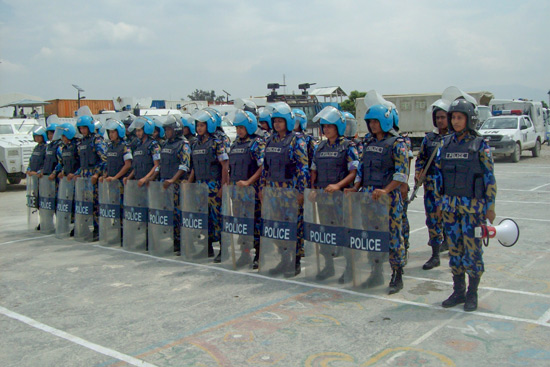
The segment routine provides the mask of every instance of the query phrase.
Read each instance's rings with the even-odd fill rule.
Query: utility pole
[[[73,84],[72,85],[76,90],[77,88],[78,94],[78,99],[77,97],[78,104],[78,108],[80,108],[80,101],[81,99],[85,99],[87,97],[81,96],[81,94],[80,93],[85,91],[77,85]]]

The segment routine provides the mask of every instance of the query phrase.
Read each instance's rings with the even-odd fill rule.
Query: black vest
[[[192,163],[196,180],[220,180],[221,178],[222,167],[216,155],[214,144],[215,141],[213,137],[209,137],[205,143],[202,143],[200,137],[194,144],[192,151]]]
[[[324,140],[320,143],[315,153],[315,157],[317,172],[317,179],[315,183],[316,187],[324,188],[328,185],[338,183],[349,174],[347,158],[347,151],[352,143],[348,140],[344,139],[332,148],[328,141]]]
[[[160,169],[160,179],[171,179],[177,172],[179,170],[180,162],[178,154],[183,148],[185,141],[179,138],[175,138],[177,139],[166,140],[161,150]]]
[[[57,158],[57,150],[60,144],[59,140],[50,142],[46,147],[46,150],[44,163],[43,170],[44,175],[49,175],[53,173],[58,163]]]
[[[444,138],[446,139],[441,150],[441,165],[443,180],[444,194],[451,196],[457,196],[480,199],[484,197],[485,189],[483,179],[483,172],[479,155],[479,148],[484,138],[478,137],[464,144],[460,144],[452,139],[453,135]]]
[[[79,163],[78,146],[74,140],[69,143],[71,144],[63,146],[62,155],[62,159],[63,171],[64,175],[73,174],[78,170],[80,164]]]
[[[106,157],[107,155],[106,166],[107,176],[112,177],[116,176],[120,170],[124,167],[124,149],[125,145],[120,141],[116,144],[112,142],[108,143],[106,150]]]
[[[134,171],[134,179],[138,180],[144,177],[151,171],[154,166],[154,161],[152,156],[150,153],[150,148],[154,141],[150,138],[148,136],[145,142],[140,142],[136,147],[133,153],[132,167]]]
[[[29,163],[30,170],[36,172],[42,169],[44,165],[46,150],[47,145],[43,143],[41,144],[37,144],[33,150]]]
[[[363,149],[363,158],[362,162],[363,168],[363,180],[362,185],[363,187],[372,186],[376,189],[380,189],[385,187],[393,180],[393,176],[395,172],[395,166],[393,152],[393,146],[396,140],[401,139],[400,137],[392,136],[379,141],[377,139],[373,138],[365,142]]]
[[[426,140],[425,144],[426,150],[426,159],[425,165],[433,153],[437,148],[440,144],[443,137],[442,135],[434,133],[435,132],[431,132],[425,135]],[[436,171],[435,168],[435,156],[427,171],[427,175],[434,175]]]
[[[195,135],[191,134],[187,135],[185,135],[185,137],[188,141],[191,147],[192,146],[193,146],[196,141],[197,141],[197,137]]]
[[[256,140],[256,136],[251,136],[249,141],[241,142],[236,140],[231,146],[229,154],[230,178],[231,182],[236,182],[242,180],[248,180],[259,168],[256,161],[252,156],[250,150],[253,144]]]
[[[81,139],[81,142],[78,149],[80,161],[81,169],[92,169],[96,166],[99,161],[95,146],[95,142],[96,136],[95,134],[90,134],[86,137]]]
[[[291,141],[296,135],[292,131],[286,135],[284,139],[278,142],[274,141],[273,137],[279,135],[273,135],[268,138],[265,151],[264,165],[267,172],[267,180],[274,182],[292,182],[296,171],[296,163],[290,161],[290,155]]]

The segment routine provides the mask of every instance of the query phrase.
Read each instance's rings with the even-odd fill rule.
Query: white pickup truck
[[[485,137],[494,155],[504,155],[509,156],[512,162],[519,162],[521,156],[521,152],[529,149],[534,157],[540,156],[541,140],[529,115],[522,115],[511,110],[510,113],[488,118],[479,129],[479,133]]]

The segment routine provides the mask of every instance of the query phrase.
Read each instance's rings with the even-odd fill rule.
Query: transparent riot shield
[[[105,181],[98,183],[99,197],[99,245],[121,245],[121,183],[117,179],[110,182]]]
[[[168,189],[163,189],[163,182],[149,182],[148,193],[148,200],[149,206],[148,215],[149,219],[148,228],[148,250],[151,255],[161,257],[174,256],[174,188],[172,184]]]
[[[274,277],[282,275],[286,277],[293,277],[295,273],[297,229],[298,208],[297,197],[298,193],[295,189],[267,187],[263,189],[262,214],[263,224],[260,243],[260,250],[259,273]]]
[[[345,269],[342,274],[335,274],[341,278],[341,282],[358,290],[371,293],[380,292],[385,289],[390,280],[391,270],[389,265],[388,256],[390,239],[389,226],[389,195],[383,195],[378,201],[372,200],[372,193],[357,192],[344,194],[344,221],[347,233],[346,240],[346,248],[344,252],[344,256],[346,263]]]
[[[56,238],[62,238],[69,237],[71,229],[71,224],[73,220],[74,199],[75,181],[68,181],[66,177],[59,181],[56,210]]]
[[[37,229],[39,221],[39,195],[38,188],[39,190],[38,182],[38,178],[35,174],[34,176],[28,176],[26,179],[26,187],[27,191],[26,195],[27,201],[27,219],[28,229],[33,230]]]
[[[180,193],[180,203],[182,211],[181,216],[181,256],[183,260],[194,262],[205,262],[208,258],[208,186],[204,183],[182,183]]]
[[[346,231],[344,226],[343,201],[344,196],[342,191],[327,193],[322,190],[314,190],[306,189],[304,195],[304,235],[306,256],[302,260],[302,267],[307,281],[338,286],[339,276],[344,273],[346,265],[345,257],[336,257],[346,245]]]
[[[39,179],[39,205],[40,227],[41,232],[45,234],[50,234],[55,232],[54,215],[55,214],[56,182],[55,180],[49,180],[49,176],[44,176]]]
[[[147,233],[148,211],[148,203],[147,186],[139,187],[136,180],[129,180],[124,188],[124,207],[123,228],[124,232],[123,241],[123,248],[129,251],[147,251]]]
[[[91,178],[77,177],[75,185],[75,217],[74,236],[75,240],[82,242],[90,242],[93,238],[93,197],[94,193],[93,186],[91,182]]]
[[[222,249],[222,266],[235,270],[252,268],[254,249],[254,225],[255,191],[253,187],[241,187],[234,185],[229,185],[223,188],[222,205],[222,215],[223,219],[221,239],[223,244]]]

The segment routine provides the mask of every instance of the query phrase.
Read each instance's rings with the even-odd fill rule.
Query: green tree
[[[544,108],[548,108],[548,105],[546,101],[541,101],[542,105]]]
[[[349,93],[348,99],[342,102],[341,105],[342,110],[345,111],[349,112],[355,115],[356,111],[356,99],[364,97],[366,94],[366,92],[360,92],[356,90],[353,91]]]
[[[197,89],[194,89],[196,90],[189,95],[188,96],[189,99],[195,101],[212,101],[216,100],[216,95],[214,90],[208,91],[201,90]]]

